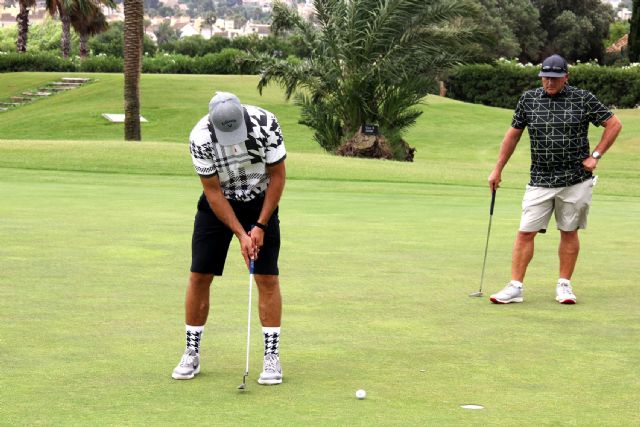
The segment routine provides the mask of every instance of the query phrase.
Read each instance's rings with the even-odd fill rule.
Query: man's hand
[[[239,242],[241,247],[241,251],[242,255],[246,263],[248,269],[249,267],[250,259],[256,260],[257,258],[258,251],[252,239],[249,234],[245,234],[239,237]]]
[[[584,160],[583,160],[582,164],[584,169],[589,172],[593,172],[596,168],[597,166],[598,160],[591,156],[589,156],[589,157]]]
[[[264,242],[264,237],[265,231],[258,227],[253,227],[249,233],[250,236],[256,249],[256,254],[257,256],[257,251],[263,246]]]
[[[489,187],[491,192],[493,192],[497,190],[501,181],[501,173],[498,169],[494,169],[491,173],[488,178]]]

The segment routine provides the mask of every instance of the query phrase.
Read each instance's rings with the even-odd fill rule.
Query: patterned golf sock
[[[571,283],[569,279],[561,278],[558,279],[558,284],[563,284],[565,283],[570,285]]]
[[[273,354],[279,357],[280,327],[263,327],[262,329],[264,337],[265,345],[265,351],[264,355]]]
[[[186,325],[186,344],[187,348],[193,349],[199,354],[200,343],[204,327],[205,326],[194,326]]]
[[[515,280],[511,280],[510,283],[520,288],[524,287],[523,286],[523,283],[519,281]]]

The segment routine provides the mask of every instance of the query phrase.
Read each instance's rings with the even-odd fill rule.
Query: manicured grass
[[[177,382],[169,377],[183,349],[183,300],[190,259],[190,234],[199,187],[184,141],[159,138],[138,143],[117,142],[110,137],[67,139],[59,133],[77,131],[59,123],[56,134],[26,140],[15,133],[0,142],[0,351],[4,368],[0,391],[0,424],[47,425],[444,425],[528,425],[631,426],[640,423],[637,411],[639,326],[637,280],[640,202],[637,186],[638,137],[627,132],[637,127],[637,111],[622,111],[625,133],[603,161],[588,230],[582,234],[582,250],[574,281],[580,304],[564,307],[554,302],[558,236],[554,230],[536,240],[536,255],[528,272],[525,304],[498,307],[466,296],[478,287],[487,228],[489,196],[484,184],[511,112],[432,98],[417,126],[407,135],[419,148],[415,164],[338,158],[324,154],[309,142],[287,138],[289,179],[281,207],[282,244],[281,265],[285,306],[281,349],[285,383],[268,389],[253,382],[260,369],[259,321],[254,315],[250,382],[244,395],[237,392],[244,368],[247,275],[234,242],[223,277],[214,281],[210,319],[203,340],[203,371],[195,381]],[[496,204],[485,281],[485,294],[498,290],[508,278],[512,240],[517,227],[528,156],[525,140],[507,169]],[[168,87],[194,87],[201,77],[170,75]],[[0,126],[15,132],[17,110],[0,117]],[[272,110],[281,116],[289,109],[274,89]],[[284,135],[311,135],[297,124],[293,115]],[[458,407],[466,402],[485,405],[485,411],[467,411]],[[353,397],[359,387],[369,392],[364,402]],[[156,135],[177,133],[170,125]],[[41,132],[32,122],[24,122],[34,132]]]

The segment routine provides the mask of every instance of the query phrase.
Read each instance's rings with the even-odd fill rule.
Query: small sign
[[[366,135],[378,135],[379,131],[378,126],[373,124],[363,124],[362,127],[362,133]]]

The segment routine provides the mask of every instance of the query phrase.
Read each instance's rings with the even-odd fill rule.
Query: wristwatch
[[[601,159],[602,155],[597,151],[593,151],[592,155],[591,155],[593,158],[597,160]]]

